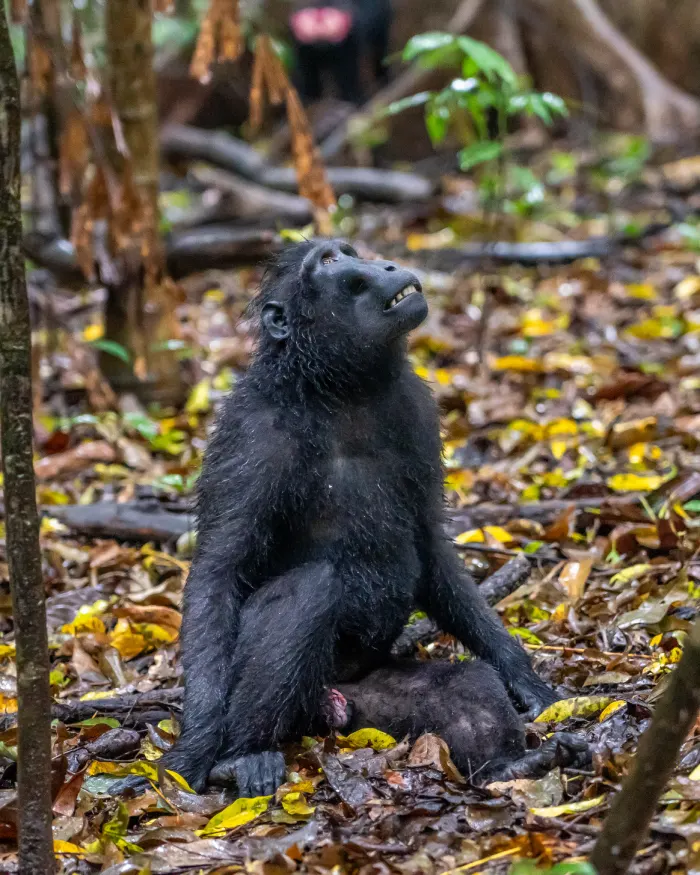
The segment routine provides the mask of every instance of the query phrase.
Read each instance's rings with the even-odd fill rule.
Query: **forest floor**
[[[156,768],[177,733],[180,605],[191,546],[189,500],[215,407],[245,366],[253,343],[243,314],[261,270],[211,271],[184,281],[187,301],[181,308],[183,358],[194,387],[182,412],[147,411],[131,397],[112,398],[95,369],[94,346],[102,334],[96,293],[56,292],[50,316],[36,319],[44,397],[37,433],[37,472],[56,714],[54,737],[54,834],[64,873],[220,872],[283,873],[532,873],[555,863],[584,861],[696,614],[700,582],[700,231],[690,220],[609,256],[559,266],[440,269],[441,244],[474,239],[484,228],[457,206],[470,187],[458,178],[431,214],[383,221],[379,210],[357,218],[356,237],[383,253],[400,241],[410,250],[435,250],[423,277],[432,313],[410,342],[416,368],[433,386],[442,407],[447,488],[457,545],[479,580],[522,552],[532,566],[528,579],[496,606],[505,624],[531,653],[538,672],[559,688],[562,700],[527,728],[531,743],[559,728],[584,734],[594,750],[591,770],[554,770],[545,777],[474,788],[448,767],[435,737],[414,745],[374,733],[325,740],[309,739],[288,751],[289,780],[273,798],[236,801],[221,794],[196,796]],[[560,240],[646,227],[672,202],[693,210],[700,158],[660,170],[619,149],[597,154],[547,153],[537,158],[544,185],[536,201],[512,202],[499,230],[513,239]],[[700,804],[700,724],[690,735],[635,866],[640,873],[697,870]],[[0,528],[0,783],[0,871],[13,871],[16,822],[16,680],[8,577]],[[415,645],[417,659],[455,658],[464,651],[453,638],[437,633]],[[153,779],[151,790],[131,798],[106,795],[112,781],[133,772]],[[104,520],[93,503],[118,502],[124,514]]]

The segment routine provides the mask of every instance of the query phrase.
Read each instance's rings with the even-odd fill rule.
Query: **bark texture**
[[[650,726],[641,738],[632,770],[613,802],[591,857],[591,861],[600,875],[623,875],[628,869],[645,836],[660,797],[671,775],[682,744],[695,722],[700,705],[700,622],[696,622],[688,639],[680,662],[671,677],[670,682],[657,707]]]
[[[49,667],[47,633],[32,452],[31,338],[21,243],[20,182],[20,115],[18,82],[4,8],[0,8],[0,426],[6,521],[6,537],[16,639],[19,713],[19,870],[22,875],[35,875],[54,872],[52,835]]]
[[[159,168],[158,112],[152,36],[153,0],[106,0],[105,21],[110,96],[119,119],[128,156],[121,156],[121,163],[128,161],[143,211],[140,253],[129,253],[122,260],[119,272],[121,279],[109,293],[113,299],[107,310],[106,336],[123,343],[131,339],[123,323],[127,314],[132,313],[139,324],[126,326],[139,332],[142,348],[131,351],[145,358],[149,381],[157,398],[167,403],[180,401],[182,388],[177,361],[166,345],[177,333],[173,301],[162,279],[163,255],[159,238],[159,211],[158,204]]]

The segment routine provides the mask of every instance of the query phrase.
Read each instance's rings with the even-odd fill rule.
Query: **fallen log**
[[[184,158],[201,160],[232,171],[251,181],[257,181],[266,165],[265,159],[250,145],[224,132],[215,132],[184,125],[168,125],[162,130],[160,138],[161,153],[167,158]]]
[[[336,195],[348,194],[365,201],[384,203],[397,203],[426,201],[435,193],[436,185],[426,177],[412,173],[374,168],[356,167],[330,167],[325,170]],[[296,170],[291,167],[271,167],[264,170],[259,181],[264,185],[287,192],[293,192],[298,190]]]
[[[173,277],[177,278],[206,269],[232,267],[259,261],[268,258],[283,248],[284,243],[274,231],[262,229],[248,229],[226,224],[214,224],[172,234],[166,244],[168,270]]]
[[[296,171],[292,168],[270,166],[252,147],[230,135],[222,132],[214,133],[180,125],[172,125],[165,128],[161,135],[161,150],[166,157],[205,161],[265,187],[291,193],[298,192]],[[435,183],[420,174],[374,168],[331,167],[327,169],[329,180],[337,195],[350,194],[362,200],[390,203],[424,201],[431,197],[435,190]]]
[[[235,219],[239,223],[247,222],[251,223],[271,219],[276,223],[308,224],[313,218],[313,212],[309,201],[305,198],[246,180],[230,172],[213,167],[201,165],[192,169],[190,175],[200,186],[216,188],[224,193],[223,203],[218,206],[219,221],[224,222]],[[298,189],[293,185],[286,190],[294,193]]]
[[[157,503],[140,502],[136,501],[127,503],[103,502],[87,505],[68,505],[43,507],[43,513],[56,519],[64,525],[80,534],[85,536],[142,542],[152,541],[165,542],[173,541],[194,528],[194,515],[185,513],[176,513],[158,508]]]
[[[606,511],[614,513],[622,508],[637,505],[638,493],[566,499],[556,499],[514,504],[487,502],[449,511],[448,532],[454,536],[463,531],[490,525],[503,525],[515,519],[525,519],[544,524],[548,524],[572,507],[578,512],[593,511],[600,515]],[[640,509],[642,519],[644,519],[643,510]]]

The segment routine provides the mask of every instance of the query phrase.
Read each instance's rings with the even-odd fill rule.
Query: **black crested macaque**
[[[363,59],[368,59],[377,82],[387,83],[387,69],[384,62],[388,52],[392,13],[390,0],[307,0],[297,4],[289,20],[296,58],[296,83],[302,97],[306,102],[321,99],[324,73],[330,75],[341,99],[356,104],[362,103],[364,98],[361,71]]]
[[[496,669],[515,703],[535,714],[557,697],[535,674],[526,653],[484,601],[443,532],[443,480],[437,407],[426,384],[416,375],[406,356],[406,338],[427,316],[427,304],[416,275],[388,261],[365,261],[344,241],[298,243],[284,251],[266,273],[256,304],[261,332],[253,360],[222,409],[205,457],[199,484],[198,543],[185,591],[181,640],[185,690],[181,738],[164,762],[200,790],[208,779],[237,784],[239,795],[270,794],[284,779],[284,761],[278,744],[310,730],[329,688],[361,678],[388,663],[390,647],[417,606]]]
[[[328,692],[326,703],[322,704],[323,729],[335,729],[345,733],[367,727],[380,729],[399,740],[407,736],[414,742],[424,732],[435,733],[447,742],[453,761],[470,782],[480,784],[498,780],[539,777],[556,766],[588,765],[590,758],[588,746],[584,738],[568,733],[560,733],[544,742],[539,748],[527,751],[523,724],[495,670],[481,660],[453,663],[445,660],[421,661],[404,659],[392,661],[356,682],[339,684]]]

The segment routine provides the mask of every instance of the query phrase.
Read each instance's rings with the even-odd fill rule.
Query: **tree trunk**
[[[661,795],[673,771],[681,746],[695,722],[700,705],[700,621],[696,621],[692,631],[687,640],[681,660],[671,677],[670,682],[658,704],[650,726],[641,738],[631,772],[613,802],[591,857],[591,861],[600,875],[624,875],[643,841]]]
[[[0,427],[5,506],[7,550],[17,653],[17,673],[19,716],[19,872],[26,875],[55,871],[52,842],[50,705],[48,644],[32,452],[31,338],[21,242],[22,232],[20,202],[20,116],[18,83],[4,7],[0,8]]]
[[[109,295],[128,296],[133,300],[114,303],[108,310],[136,313],[142,349],[130,350],[144,356],[148,377],[157,398],[165,403],[175,403],[182,400],[182,385],[177,359],[165,346],[177,333],[173,302],[162,280],[163,255],[159,235],[159,208],[158,204],[159,174],[158,121],[155,72],[153,66],[154,52],[151,33],[153,13],[151,0],[106,0],[106,37],[110,96],[120,121],[129,157],[121,156],[122,165],[127,159],[141,200],[144,228],[141,244],[141,259],[125,258],[122,271],[123,281],[109,291]],[[119,331],[119,326],[107,324],[107,331]],[[122,342],[125,335],[120,331],[121,337],[112,338]],[[144,266],[144,271],[134,269],[134,265]],[[143,274],[147,277],[144,295]]]

